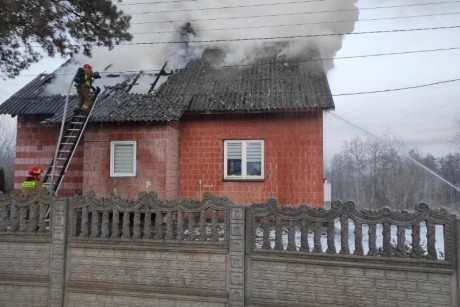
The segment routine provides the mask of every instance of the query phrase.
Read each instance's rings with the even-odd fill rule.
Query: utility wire
[[[456,78],[458,79],[445,80],[431,83],[405,87],[389,89],[381,90],[368,91],[358,92],[346,93],[336,94],[332,94],[333,97],[344,96],[351,96],[367,94],[372,94],[390,92],[398,91],[407,90],[426,87],[442,84],[460,81],[460,78]],[[123,71],[121,72],[101,72],[101,74],[113,74],[134,73],[139,73],[139,71]],[[158,71],[160,70],[143,70],[143,72],[153,72]],[[57,75],[63,76],[66,75],[72,75],[74,74],[67,73],[65,74],[54,74]],[[24,75],[20,77],[33,76],[39,76],[37,75]],[[203,70],[203,67],[199,68]]]
[[[119,3],[118,2],[117,7],[121,6],[125,6],[142,5],[149,5],[165,3],[167,4],[172,3],[176,3],[181,2],[179,3],[190,2],[197,2],[201,0],[169,0],[167,1],[160,1],[145,3],[147,2],[141,3]]]
[[[181,2],[179,3],[194,2],[198,2],[201,0],[170,0],[166,1],[162,1],[150,2],[128,3],[120,3],[116,5],[119,6],[125,6],[144,5],[148,5],[166,3],[164,4],[176,3]],[[306,0],[308,1],[303,1],[297,3],[310,2],[316,2],[325,1],[323,0]]]
[[[393,33],[402,32],[424,31],[431,30],[442,30],[460,28],[457,24],[456,26],[437,27],[421,28],[404,29],[384,30],[357,32],[332,33],[324,34],[295,35],[289,36],[260,37],[229,39],[200,40],[178,41],[167,41],[149,42],[129,43],[125,43],[119,44],[123,46],[140,45],[170,44],[198,43],[208,43],[225,42],[246,41],[269,40],[275,40],[280,39],[284,40],[288,39],[301,38],[324,37],[331,36],[354,35],[371,34]]]
[[[322,24],[339,23],[350,22],[373,21],[383,20],[402,19],[411,18],[430,17],[441,16],[456,15],[460,14],[460,12],[449,12],[451,13],[428,14],[419,15],[403,16],[384,17],[364,19],[342,20],[331,21],[315,22],[307,22],[292,24],[263,25],[255,26],[228,27],[216,28],[195,30],[196,33],[207,32],[211,31],[234,30],[256,29],[261,28],[266,28],[289,27],[295,26],[314,25]],[[130,32],[134,35],[145,34],[153,34],[174,33],[178,32],[177,28],[173,30],[160,31],[138,32]]]
[[[456,78],[458,79],[454,79],[441,81],[413,86],[404,87],[391,89],[379,90],[370,91],[356,92],[350,93],[332,94],[332,96],[346,96],[368,94],[382,93],[406,90],[419,88],[432,86],[442,84],[460,81],[460,78]]]
[[[226,9],[255,7],[266,6],[284,5],[305,3],[310,2],[321,2],[325,0],[306,0],[304,1],[295,1],[280,3],[281,2],[275,3],[253,4],[240,5],[236,6],[213,7],[203,8],[184,9],[168,10],[159,11],[141,12],[137,12],[127,13],[132,15],[137,14],[153,14],[166,13],[185,12],[192,11],[215,10]],[[363,8],[343,9],[336,10],[316,11],[311,12],[311,14],[320,13],[343,12],[349,11],[368,10],[382,9],[393,8],[405,7],[422,6],[430,5],[447,4],[460,2],[457,0],[452,1],[431,2],[416,4],[410,4],[387,6],[383,6]]]
[[[399,91],[419,88],[432,86],[447,83],[456,82],[460,81],[460,78],[456,78],[458,79],[455,79],[440,81],[432,83],[424,84],[413,86],[400,88],[380,90],[361,92],[346,93],[338,94],[332,94],[333,97],[342,96],[351,96],[356,95],[371,94],[387,92]],[[118,74],[127,73],[139,73],[139,71],[126,71],[122,72],[118,72]],[[65,74],[54,74],[54,75],[58,76],[71,75],[75,75],[73,74],[67,73]],[[116,74],[116,72],[102,72],[99,74]],[[38,75],[24,75],[20,77],[33,76],[40,76]],[[148,72],[150,71],[155,72],[153,71],[155,70],[143,70],[143,72]],[[159,71],[158,69],[154,71]],[[366,130],[361,129],[364,131]]]
[[[423,53],[431,52],[450,51],[460,50],[460,47],[450,47],[448,48],[428,49],[422,50],[404,51],[400,52],[382,53],[359,55],[345,56],[330,58],[321,58],[298,60],[290,60],[289,63],[293,64],[306,62],[327,61],[361,58],[375,57],[386,56],[401,55]],[[242,67],[257,66],[274,65],[270,62],[268,63],[259,63],[239,64],[216,66],[202,66],[199,68],[183,68],[180,70],[213,69],[211,68],[218,69],[223,68]],[[140,72],[136,70],[131,70],[129,71],[115,71],[99,72],[102,74],[112,74],[135,73]],[[152,73],[160,71],[160,69],[144,69],[144,73],[152,72]],[[36,74],[31,74],[27,75],[22,75],[17,77],[34,77],[39,76]],[[54,74],[57,75],[73,75],[73,73],[69,73],[67,74]],[[174,71],[180,68],[170,68]]]
[[[433,30],[446,30],[460,28],[460,25],[456,25],[454,26],[435,27],[421,28],[401,29],[369,31],[357,32],[332,33],[324,34],[316,34],[300,35],[284,36],[262,37],[241,38],[233,39],[225,39],[203,40],[190,40],[186,41],[182,40],[178,41],[164,41],[129,43],[122,43],[117,46],[147,45],[174,44],[197,43],[206,43],[227,42],[246,41],[269,40],[283,40],[299,38],[325,37],[332,36],[356,35],[371,34],[393,33],[404,32],[426,31]],[[34,47],[39,48],[42,46],[31,46]]]
[[[186,9],[168,10],[149,12],[136,12],[126,13],[130,15],[147,14],[153,14],[168,13],[185,12],[194,11],[217,10],[225,9],[244,8],[254,7],[269,6],[284,5],[295,4],[313,2],[322,2],[326,0],[305,0],[303,1],[295,1],[280,3],[269,3],[257,4],[241,5],[237,6],[217,7],[202,8]]]
[[[183,21],[175,21],[171,20],[165,21],[154,21],[131,23],[133,24],[137,24],[154,23],[158,24],[165,23],[179,23],[201,21],[214,21],[223,20],[246,19],[252,18],[271,17],[289,16],[300,15],[304,15],[341,12],[354,11],[370,10],[387,9],[405,7],[432,5],[442,4],[459,3],[460,0],[453,0],[455,1],[450,1],[434,2],[418,4],[411,4],[401,5],[387,6],[373,7],[349,9],[333,10],[316,11],[300,12],[287,13],[277,14],[269,14],[261,15],[243,16],[224,17],[214,18],[205,18],[191,19]]]
[[[460,48],[460,47],[450,47],[452,48],[447,48],[429,49],[421,50],[409,51],[397,52],[385,53],[381,53],[365,55],[345,56],[338,57],[326,59],[322,59],[322,60],[326,60],[347,59],[358,58],[375,57],[380,56],[399,55],[412,54],[430,52],[446,51],[459,50]]]

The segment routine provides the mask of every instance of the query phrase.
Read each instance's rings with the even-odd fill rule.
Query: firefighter
[[[92,102],[93,96],[90,90],[95,91],[97,90],[92,86],[93,79],[101,78],[99,73],[92,70],[92,66],[88,64],[84,64],[82,68],[79,68],[75,77],[74,78],[75,85],[77,89],[77,93],[79,98],[79,102],[75,105],[74,110],[76,112],[80,111],[87,112]]]
[[[41,183],[40,176],[43,172],[43,171],[44,170],[37,166],[35,166],[29,169],[29,175],[25,180],[22,185],[22,189],[23,193],[30,193],[34,191],[39,188],[43,187],[43,184]]]

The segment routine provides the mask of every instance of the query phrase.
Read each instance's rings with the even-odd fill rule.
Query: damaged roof
[[[249,65],[222,66],[225,54],[221,51],[216,49],[207,49],[200,58],[188,66],[171,74],[155,93],[135,94],[127,92],[130,80],[111,88],[102,91],[92,112],[90,122],[162,121],[179,120],[184,113],[262,112],[323,110],[333,109],[334,105],[326,74],[321,61],[313,60],[311,53],[307,58],[283,59],[276,56],[262,59]],[[46,122],[56,123],[61,121],[66,97],[65,95],[40,96],[44,89],[54,78],[54,74],[41,74],[3,103],[0,107],[0,114],[21,115],[50,115]],[[78,97],[72,94],[69,98],[69,107],[67,111],[70,115]]]

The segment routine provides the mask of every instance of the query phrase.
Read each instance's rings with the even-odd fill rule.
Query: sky
[[[178,2],[143,5],[147,0],[122,0],[119,7],[133,15],[132,31],[135,35],[134,44],[121,46],[110,52],[105,49],[95,50],[93,58],[75,57],[75,64],[69,66],[69,72],[61,71],[63,77],[48,91],[64,93],[76,68],[86,61],[100,67],[112,65],[106,72],[123,72],[141,70],[158,70],[166,60],[169,68],[180,68],[189,57],[197,57],[209,44],[227,48],[227,64],[248,63],[259,53],[255,50],[267,40],[254,40],[258,38],[296,36],[285,53],[301,53],[308,44],[314,44],[320,49],[322,58],[335,60],[325,62],[328,72],[328,77],[336,109],[325,114],[324,125],[324,152],[326,161],[342,149],[344,142],[365,131],[373,135],[381,136],[387,133],[393,134],[417,149],[422,153],[430,153],[437,157],[445,155],[453,150],[449,143],[455,132],[460,130],[458,122],[460,118],[460,81],[452,81],[460,78],[460,2],[435,0],[394,0],[390,2],[374,0],[317,0],[311,1],[289,0],[251,1],[249,5],[246,1],[203,0]],[[34,75],[43,72],[52,72],[66,60],[59,58],[45,58],[13,80],[0,81],[0,102],[5,100],[30,81]],[[189,38],[206,43],[191,43],[187,54],[182,44],[160,44],[151,42],[168,41],[176,42],[180,40],[178,30],[183,21],[190,21],[197,35]],[[241,38],[252,38],[246,41],[237,41]],[[218,28],[231,28],[227,30],[214,30]],[[236,7],[232,9],[222,9],[229,6]],[[253,16],[247,19],[235,17]],[[288,23],[295,26],[280,26]]]
[[[460,117],[460,81],[452,82],[406,90],[369,94],[342,96],[334,96],[336,110],[325,117],[325,152],[332,151],[351,135],[362,132],[360,128],[374,135],[380,136],[387,132],[394,134],[423,153],[430,153],[436,156],[442,156],[454,150],[449,143],[455,132],[460,130],[460,125],[456,124]],[[412,87],[456,79],[460,79],[460,49],[431,52],[424,52],[362,58],[338,59],[350,56],[453,48],[460,47],[460,27],[449,29],[425,30],[368,34],[355,34],[345,36],[341,50],[336,54],[335,68],[329,72],[328,77],[333,94],[355,93]],[[383,1],[358,1],[360,9],[360,21],[355,24],[354,33],[410,29],[433,28],[460,26],[460,15],[447,15],[368,21],[363,20],[400,16],[429,15],[460,12],[460,3],[456,2],[443,4],[370,10],[362,9],[383,6]],[[408,5],[438,1],[391,1],[391,5]]]

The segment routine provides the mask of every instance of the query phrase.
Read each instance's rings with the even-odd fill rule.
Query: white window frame
[[[264,156],[265,158],[264,149],[264,140],[256,139],[252,140],[224,140],[224,180],[243,180],[247,181],[254,180],[264,180]],[[261,143],[261,175],[246,175],[247,169],[247,143]],[[228,144],[233,144],[238,143],[242,145],[241,176],[233,175],[228,175],[228,165],[227,156]]]
[[[137,163],[137,142],[135,141],[112,141],[111,143],[110,158],[110,177],[135,177],[136,175],[137,169],[136,171]],[[115,149],[117,145],[132,145],[133,147],[132,168],[133,172],[115,172]]]

